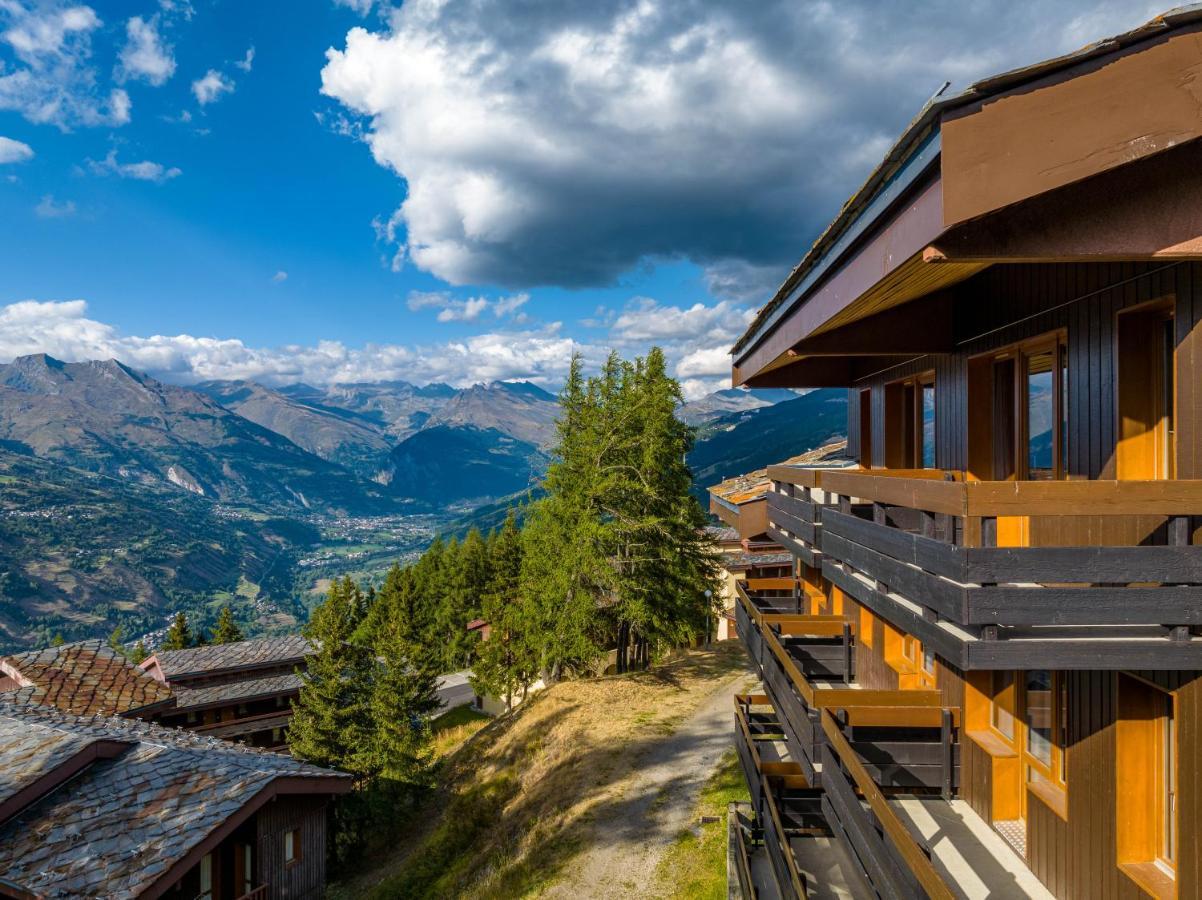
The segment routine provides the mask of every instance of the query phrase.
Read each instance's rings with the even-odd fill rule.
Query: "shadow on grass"
[[[493,752],[522,720],[523,712],[502,716],[479,731],[446,762],[444,772],[451,789],[440,792],[422,810],[414,826],[421,835],[398,868],[377,885],[355,889],[355,895],[382,898],[421,897],[518,897],[550,885],[585,847],[641,845],[666,813],[664,797],[678,792],[699,793],[710,773],[685,769],[641,794],[602,799],[615,784],[629,776],[629,768],[618,763],[652,756],[655,765],[669,765],[691,751],[688,744],[669,750],[664,733],[626,735],[611,744],[588,744],[541,778],[523,781],[514,774],[534,759],[549,733],[581,704],[568,702],[540,720],[520,741],[510,741],[503,754]],[[682,690],[687,681],[732,677],[747,669],[747,658],[737,647],[723,646],[710,652],[685,654],[649,671],[602,679],[619,678]],[[543,711],[543,704],[557,700],[553,693],[535,696],[523,710],[527,715]],[[478,772],[485,762],[502,773],[479,780]],[[592,825],[600,819],[611,827],[595,831]],[[585,814],[573,807],[591,802]],[[733,712],[729,730],[733,739]]]

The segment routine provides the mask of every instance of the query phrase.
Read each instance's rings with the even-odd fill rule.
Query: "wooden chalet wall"
[[[282,796],[263,807],[258,814],[258,881],[269,885],[268,900],[319,900],[324,894],[326,855],[326,797]],[[299,858],[291,864],[285,863],[285,834],[294,829],[300,830]]]
[[[1064,327],[1068,334],[1069,410],[1069,474],[1074,477],[1115,478],[1116,405],[1115,313],[1157,298],[1175,296],[1178,379],[1178,478],[1202,478],[1202,388],[1195,376],[1202,364],[1202,263],[1107,263],[1103,264],[1031,264],[995,266],[953,288],[957,296],[955,332],[960,348],[956,353],[921,357],[853,385],[849,393],[849,454],[859,454],[860,390],[871,388],[872,464],[883,468],[886,455],[885,384],[933,369],[936,373],[936,466],[947,469],[966,469],[968,462],[968,426],[967,365],[969,357]]]

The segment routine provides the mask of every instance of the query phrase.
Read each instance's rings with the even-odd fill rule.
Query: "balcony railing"
[[[875,887],[884,897],[929,897],[935,900],[951,900],[955,895],[931,862],[929,850],[904,824],[845,735],[831,710],[822,710],[821,723],[826,742],[823,747],[824,789],[833,817],[852,847]]]
[[[264,884],[257,887],[237,898],[237,900],[266,900],[268,893],[268,885]]]
[[[1058,667],[1202,668],[1202,642],[1195,633],[1202,624],[1202,548],[1194,543],[1194,531],[1202,514],[1202,481],[1088,481],[990,482],[965,481],[963,473],[932,470],[799,470],[772,466],[775,489],[770,495],[770,520],[796,535],[811,526],[814,539],[806,551],[820,557],[823,574],[840,589],[924,642],[924,646],[963,669],[1025,667],[1047,663],[1051,653]],[[797,500],[780,491],[800,491],[810,499]]]

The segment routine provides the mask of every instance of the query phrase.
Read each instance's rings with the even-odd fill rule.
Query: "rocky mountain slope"
[[[760,408],[795,399],[798,395],[795,391],[788,389],[748,389],[732,388],[717,391],[681,406],[678,416],[681,420],[704,431],[708,431],[707,426],[719,419],[732,414]]]
[[[820,389],[775,405],[725,415],[715,420],[709,437],[698,442],[688,458],[693,471],[695,495],[704,498],[705,488],[733,475],[752,471],[820,446],[846,433],[847,391],[840,389]]]
[[[198,391],[165,384],[112,360],[66,364],[44,354],[20,358],[0,368],[0,448],[147,485],[171,484],[184,491],[211,499],[270,508],[316,509],[333,512],[365,512],[381,508],[387,499],[376,486],[305,450],[288,439],[241,416]]]

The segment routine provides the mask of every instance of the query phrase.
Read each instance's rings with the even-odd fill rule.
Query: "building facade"
[[[825,876],[876,896],[1201,897],[1202,893],[1202,678],[1202,202],[1202,105],[1192,86],[1202,69],[1202,8],[1187,7],[1072,55],[992,78],[927,106],[734,347],[734,383],[760,387],[846,387],[849,391],[848,453],[856,469],[782,463],[767,470],[766,533],[792,553],[803,609],[788,611],[750,585],[740,592],[736,626],[763,678],[764,691],[736,703],[736,742],[753,796],[753,814],[736,833],[735,874],[745,885],[768,876],[784,896],[802,896]],[[828,843],[838,871],[822,870],[814,842]]]

